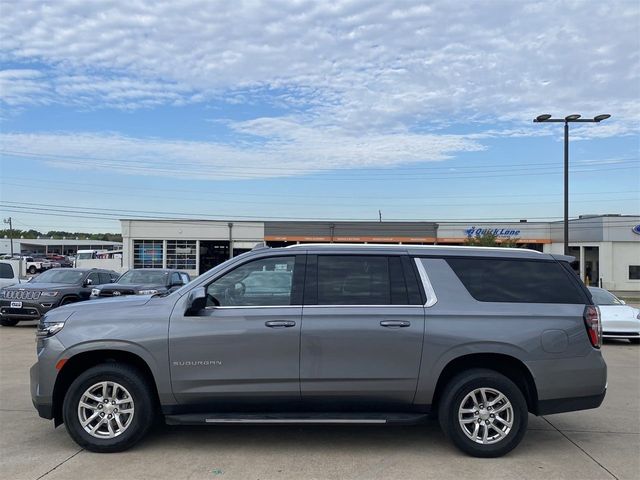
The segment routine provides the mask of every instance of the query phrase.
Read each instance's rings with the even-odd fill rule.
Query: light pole
[[[569,115],[564,118],[554,118],[549,114],[544,114],[536,117],[533,121],[535,123],[564,123],[564,252],[567,256],[569,252],[569,235],[568,231],[569,201],[569,123],[598,123],[609,118],[612,115],[606,114],[601,114],[589,119],[582,119],[580,114],[575,114]]]
[[[13,241],[12,220],[12,219],[13,218],[9,217],[5,219],[4,218],[4,223],[9,225],[10,249],[11,251],[11,257],[13,258],[14,253],[13,242]]]

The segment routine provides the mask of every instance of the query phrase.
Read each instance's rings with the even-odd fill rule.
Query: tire
[[[631,344],[640,345],[640,338],[630,338],[629,340]]]
[[[7,327],[11,327],[17,325],[19,321],[20,320],[5,318],[1,319],[0,320],[0,325]]]
[[[457,375],[447,384],[440,399],[438,413],[439,422],[444,433],[460,450],[472,456],[486,458],[497,457],[507,454],[520,443],[527,429],[528,417],[527,403],[521,390],[509,379],[496,371],[485,369],[471,369]],[[484,408],[473,408],[474,402],[470,396],[472,392],[476,392],[478,401],[476,405]],[[478,389],[483,389],[490,405],[485,405]],[[470,411],[462,413],[462,420],[467,420],[462,427],[459,409],[464,407]],[[503,395],[507,401],[500,400],[496,392]],[[498,421],[497,417],[511,423],[511,428],[504,421]],[[486,442],[480,437],[487,431]],[[478,442],[469,437],[477,435]],[[490,406],[497,399],[496,407]],[[504,435],[500,440],[500,431]]]
[[[33,265],[28,268],[28,273],[33,275],[37,273],[37,268]]]
[[[61,306],[77,302],[79,300],[75,297],[66,297],[62,299],[59,306]]]
[[[78,445],[90,451],[101,453],[119,452],[129,449],[143,438],[153,423],[156,415],[156,403],[152,394],[152,387],[142,373],[132,366],[113,363],[104,363],[86,370],[73,381],[65,395],[62,409],[65,426],[69,434]],[[95,427],[96,433],[91,435],[81,424],[81,415],[83,419],[96,418],[88,424],[88,428]],[[118,405],[122,411],[117,414],[122,427],[121,432],[114,436],[114,431],[120,430],[115,418]],[[110,402],[103,404],[102,400],[105,396],[109,399],[116,398],[117,405]],[[82,399],[94,408],[83,408],[80,404]],[[106,396],[101,386],[96,386],[102,382],[107,382]],[[88,391],[98,400],[93,400],[85,396]],[[113,394],[113,384],[119,385],[114,398]],[[113,415],[112,420],[106,420],[109,414]],[[124,409],[131,410],[131,413],[124,413]]]

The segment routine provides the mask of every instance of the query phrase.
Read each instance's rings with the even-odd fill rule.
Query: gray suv
[[[568,263],[573,258],[520,249],[349,245],[299,245],[291,248],[259,248],[227,261],[171,294],[121,297],[61,307],[45,315],[37,330],[38,362],[31,368],[31,394],[40,416],[65,424],[70,436],[82,447],[99,453],[126,450],[141,439],[159,414],[169,424],[215,425],[240,424],[373,424],[414,423],[436,415],[446,436],[463,451],[478,457],[501,456],[517,446],[526,432],[528,412],[539,415],[599,407],[606,393],[606,366],[600,351],[601,335],[599,311]]]

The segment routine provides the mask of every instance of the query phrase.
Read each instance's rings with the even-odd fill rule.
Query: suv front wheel
[[[470,455],[477,457],[497,457],[506,454],[519,444],[525,433],[528,421],[527,403],[520,389],[507,377],[495,371],[486,369],[472,369],[457,375],[447,385],[439,403],[439,422],[444,433],[458,448]]]
[[[104,363],[91,368],[79,375],[69,388],[63,401],[63,419],[67,430],[76,443],[87,450],[103,453],[124,451],[142,439],[154,421],[155,405],[147,379],[136,369],[127,365],[111,363]]]

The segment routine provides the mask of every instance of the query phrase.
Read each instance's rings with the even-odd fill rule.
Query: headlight
[[[41,293],[41,297],[53,297],[57,296],[59,292],[55,291],[44,291],[42,292]]]
[[[36,334],[37,338],[43,338],[50,337],[54,335],[60,331],[64,326],[66,322],[42,322],[38,324],[38,328]]]
[[[99,296],[101,291],[101,289],[95,288],[94,287],[91,291],[91,296]]]
[[[154,295],[158,293],[159,293],[157,289],[149,289],[147,290],[141,290],[137,292],[137,294],[142,295]]]

